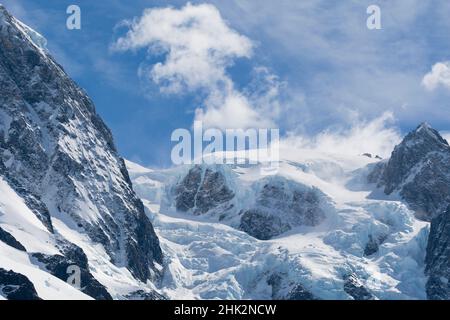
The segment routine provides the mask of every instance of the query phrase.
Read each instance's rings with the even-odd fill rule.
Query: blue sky
[[[157,32],[161,25],[150,26],[151,30],[133,30],[150,34],[148,41],[140,45],[130,44],[121,50],[111,50],[112,46],[131,29],[120,21],[143,17],[150,23],[155,16],[143,16],[144,9],[173,7],[172,11],[155,13],[157,18],[168,19],[186,10],[186,1],[166,1],[138,0],[132,1],[0,0],[12,13],[46,37],[50,51],[93,100],[98,111],[113,132],[118,148],[123,156],[147,166],[170,166],[171,134],[175,128],[190,128],[198,110],[204,111],[203,119],[209,119],[211,109],[222,110],[216,105],[230,98],[244,97],[244,101],[233,99],[249,112],[224,119],[224,123],[238,121],[239,116],[252,118],[251,126],[257,122],[279,127],[282,133],[304,136],[313,136],[326,129],[335,132],[366,123],[390,111],[394,119],[391,124],[404,133],[424,120],[443,132],[450,129],[450,63],[450,21],[446,13],[450,12],[450,2],[445,0],[429,2],[416,0],[382,1],[265,1],[236,0],[191,2],[194,8],[202,2],[211,4],[204,12],[208,15],[205,21],[217,22],[217,35],[224,38],[210,44],[218,55],[201,70],[192,69],[194,74],[216,77],[217,85],[193,83],[186,70],[178,69],[158,83],[152,70],[157,62],[163,65],[162,72],[167,75],[169,53],[175,54],[180,42],[185,40],[185,28],[170,30],[180,36],[166,42]],[[66,7],[71,4],[80,5],[82,13],[82,30],[66,30]],[[380,5],[382,15],[382,30],[368,30],[366,26],[366,8],[371,4]],[[164,88],[174,77],[182,79],[183,88],[169,91]],[[215,100],[217,90],[231,83],[228,95]],[[423,79],[439,61],[441,67],[429,75],[432,85],[423,85]],[[154,51],[155,43],[161,47]]]

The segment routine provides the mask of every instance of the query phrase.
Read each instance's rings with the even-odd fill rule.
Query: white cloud
[[[435,89],[440,86],[446,87],[450,89],[450,60],[445,62],[439,62],[433,65],[432,70],[423,77],[422,84],[427,90],[431,91]]]
[[[250,40],[228,27],[218,11],[214,6],[205,4],[196,6],[189,4],[180,9],[164,8],[146,9],[141,18],[129,23],[130,29],[126,36],[118,39],[115,45],[115,49],[126,50],[148,47],[151,53],[167,53],[166,60],[162,63],[155,64],[151,69],[149,75],[153,81],[163,86],[164,90],[171,92],[178,92],[184,89],[194,90],[222,85],[229,86],[229,80],[225,71],[226,67],[231,64],[234,58],[250,57],[252,53],[252,44]]]
[[[444,17],[450,6],[449,1],[441,0],[431,3],[418,0],[396,1],[381,0],[378,4],[382,11],[382,30],[368,30],[366,26],[366,8],[374,1],[340,1],[312,0],[308,1],[234,0],[225,1],[213,0],[225,18],[251,38],[257,40],[259,44],[255,51],[255,57],[260,57],[259,52],[269,61],[275,61],[278,75],[289,82],[289,93],[293,98],[300,91],[300,99],[305,99],[296,113],[289,113],[287,121],[277,121],[282,126],[289,130],[297,128],[313,133],[333,125],[351,126],[353,119],[347,115],[356,112],[371,120],[386,111],[393,112],[401,128],[411,128],[423,121],[438,122],[449,118],[450,103],[447,95],[430,95],[420,86],[425,67],[430,65],[430,58],[450,51],[450,42],[444,28],[450,25],[450,20]],[[438,36],[446,40],[435,41]],[[407,104],[408,112],[403,109]]]
[[[215,6],[207,4],[195,5],[189,3],[180,9],[168,8],[160,8],[146,9],[140,18],[126,23],[130,29],[127,34],[116,41],[113,48],[122,51],[148,48],[149,54],[156,55],[165,54],[165,60],[148,67],[141,67],[139,71],[140,76],[157,84],[162,92],[174,94],[199,91],[206,92],[206,98],[202,107],[196,110],[196,118],[203,121],[205,127],[231,128],[266,127],[274,124],[261,111],[254,107],[250,98],[245,94],[236,89],[232,79],[226,71],[236,58],[250,58],[253,51],[253,45],[251,40],[230,28],[222,18]]]
[[[226,129],[241,128],[264,128],[273,127],[273,122],[260,116],[259,112],[251,107],[247,98],[236,90],[219,97],[210,97],[206,103],[209,107],[205,110],[199,108],[196,111],[196,120],[203,122],[204,126],[209,127]]]
[[[299,149],[309,149],[321,152],[352,156],[368,153],[386,158],[389,157],[393,149],[401,140],[401,133],[393,126],[394,118],[393,113],[387,112],[380,116],[370,121],[359,121],[349,128],[338,130],[334,130],[328,129],[312,137],[302,136],[294,136],[288,137],[283,144],[291,147],[295,146]]]

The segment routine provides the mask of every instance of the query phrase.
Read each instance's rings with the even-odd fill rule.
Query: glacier
[[[259,175],[258,165],[206,167],[224,173],[224,181],[237,198],[231,208],[224,207],[220,200],[216,207],[201,214],[195,214],[195,210],[183,212],[175,208],[173,191],[195,166],[188,166],[162,170],[148,169],[127,160],[127,165],[135,190],[143,200],[165,252],[168,266],[163,281],[162,292],[172,299],[362,299],[426,299],[424,264],[429,228],[429,223],[416,218],[403,201],[386,199],[376,200],[369,197],[376,186],[363,179],[378,160],[362,156],[353,157],[323,153],[312,150],[298,150],[293,154],[289,148],[283,151],[278,175],[271,177],[273,181],[290,183],[320,189],[328,198],[324,221],[315,226],[301,225],[295,226],[268,240],[258,240],[240,229],[236,220],[239,213],[250,205],[259,192],[260,182],[268,178]],[[370,295],[357,295],[361,290],[350,290],[356,281],[358,288],[364,288]],[[367,246],[371,244],[377,247],[367,256]],[[220,216],[220,212],[225,212],[226,218]]]

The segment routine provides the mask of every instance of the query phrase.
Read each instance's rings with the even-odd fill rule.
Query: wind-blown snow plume
[[[251,40],[230,28],[221,16],[219,11],[212,5],[207,4],[195,5],[189,3],[180,9],[166,8],[146,9],[141,17],[132,21],[125,21],[125,25],[130,28],[126,35],[118,39],[113,45],[114,50],[124,51],[144,48],[148,48],[150,55],[165,53],[165,60],[149,67],[141,66],[139,70],[140,76],[159,85],[162,92],[174,94],[199,91],[207,94],[204,105],[196,110],[196,120],[202,120],[207,127],[228,128],[269,127],[272,123],[259,109],[254,107],[251,98],[246,94],[236,89],[233,81],[226,69],[233,64],[234,60],[240,58],[250,58],[252,54],[253,44]]]
[[[401,140],[401,136],[397,129],[392,124],[394,117],[392,113],[387,112],[371,121],[360,121],[350,128],[345,130],[326,130],[313,137],[297,136],[289,136],[280,144],[283,146],[292,146],[287,148],[291,150],[294,145],[302,149],[312,149],[323,152],[328,152],[345,155],[356,155],[366,153],[370,153],[383,157],[388,157],[396,144]]]

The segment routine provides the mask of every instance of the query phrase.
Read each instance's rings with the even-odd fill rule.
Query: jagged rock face
[[[396,146],[384,171],[383,180],[385,183],[385,191],[388,195],[401,185],[410,174],[412,169],[416,167],[421,162],[427,158],[430,154],[435,153],[442,152],[446,153],[450,152],[450,148],[446,140],[441,137],[438,132],[425,123],[420,125],[417,129],[408,134],[398,146]]]
[[[265,178],[255,182],[249,186],[237,186],[232,182],[232,178],[223,171],[227,170],[226,165],[214,168],[197,165],[190,169],[187,173],[174,188],[176,211],[187,212],[197,215],[207,214],[218,217],[221,221],[226,219],[235,221],[234,217],[238,217],[239,222],[232,225],[261,240],[267,240],[279,235],[297,226],[318,226],[326,217],[325,211],[331,207],[329,198],[318,189],[293,182],[279,176]],[[240,192],[244,194],[239,194],[237,199],[236,195]]]
[[[283,211],[284,215],[284,219],[294,225],[317,226],[325,217],[325,213],[321,205],[321,201],[327,197],[319,189],[312,187],[311,188],[290,183],[284,179],[269,179],[260,192],[256,205],[275,211]]]
[[[133,292],[128,295],[127,294],[127,299],[132,300],[166,300],[168,299],[164,296],[156,292],[147,292],[143,290],[138,290],[134,292]]]
[[[21,251],[26,251],[26,250],[21,243],[16,240],[11,234],[4,230],[0,227],[0,241],[1,241],[14,248]]]
[[[367,244],[366,245],[364,249],[364,255],[367,256],[373,255],[379,251],[379,246],[386,240],[387,236],[388,235],[381,235],[377,236],[369,235]]]
[[[428,242],[426,258],[426,269],[425,271],[429,278],[426,286],[428,298],[434,300],[450,300],[450,205],[445,212],[432,220],[430,234]]]
[[[265,179],[258,193],[257,199],[252,209],[245,211],[242,215],[241,220],[240,229],[257,238],[262,240],[266,240],[283,233],[296,226],[317,226],[325,219],[326,215],[325,211],[328,200],[325,194],[316,188],[303,186],[289,181],[283,178],[276,177]]]
[[[416,130],[408,134],[400,144],[395,148],[389,161],[376,166],[369,176],[369,182],[378,182],[379,187],[383,187],[386,194],[398,192],[401,196],[416,213],[417,218],[432,222],[429,237],[426,258],[426,273],[429,277],[426,285],[428,299],[450,299],[450,293],[450,206],[450,157],[450,147],[445,139],[441,137],[437,131],[424,123],[419,126]]]
[[[52,256],[39,253],[32,254],[32,257],[37,260],[38,263],[42,268],[63,281],[67,282],[70,275],[68,272],[70,266],[75,266],[79,268],[80,272],[80,289],[81,291],[97,300],[112,300],[111,295],[107,292],[106,288],[97,281],[92,275],[89,270],[88,261],[87,257],[81,249],[73,245],[70,245],[64,248],[64,255],[54,255]]]
[[[273,273],[268,279],[266,283],[272,287],[272,299],[277,300],[320,300],[310,292],[304,288],[301,284],[297,283],[289,283],[289,281],[286,281],[286,275],[282,273]]]
[[[21,274],[15,272],[11,270],[8,271],[4,269],[0,268],[0,294],[9,300],[41,300],[37,294],[34,286],[27,277]]]
[[[71,80],[41,45],[44,41],[34,32],[11,16],[0,6],[0,164],[5,179],[20,194],[42,222],[53,232],[51,217],[55,215],[72,220],[80,232],[87,233],[92,240],[103,245],[115,264],[128,267],[134,276],[143,281],[150,278],[156,269],[155,262],[162,264],[162,255],[158,240],[151,224],[144,212],[143,205],[134,192],[123,161],[116,151],[110,131],[96,113],[93,104],[86,94]]]
[[[428,125],[424,123],[415,130],[407,135],[404,139],[394,150],[390,159],[386,164],[382,164],[376,168],[369,178],[372,182],[379,176],[379,185],[383,187],[386,194],[390,194],[397,191],[415,212],[418,218],[428,221],[443,212],[450,201],[450,147],[445,139],[442,138],[437,131],[433,129]]]
[[[252,209],[247,211],[242,214],[240,225],[240,229],[245,232],[258,239],[263,240],[268,240],[275,236],[279,235],[291,229],[290,225],[282,221],[280,217],[272,215],[270,212],[259,210]]]
[[[375,298],[372,293],[369,292],[354,274],[347,275],[349,276],[344,277],[344,291],[348,294],[355,300],[374,300]]]
[[[234,192],[227,186],[227,182],[224,176],[221,172],[212,170],[211,168],[204,168],[200,166],[194,166],[176,187],[175,189],[176,197],[176,209],[183,212],[192,211],[193,214],[198,215],[205,214],[210,210],[227,203],[234,198]]]
[[[9,171],[5,166],[0,156],[0,177],[3,177],[19,196],[24,200],[26,205],[30,208],[38,218],[50,232],[54,232],[51,220],[50,214],[47,207],[43,202],[39,196],[29,190],[28,186],[24,186],[18,181],[14,175],[14,173]],[[0,145],[0,150],[2,150],[2,145]]]

